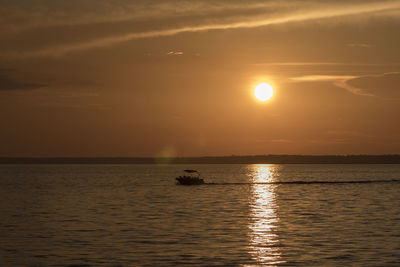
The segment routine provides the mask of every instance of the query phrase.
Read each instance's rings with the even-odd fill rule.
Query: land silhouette
[[[400,164],[400,154],[392,154],[390,155],[274,155],[228,156],[183,157],[170,158],[164,157],[159,158],[147,157],[0,157],[0,164]]]

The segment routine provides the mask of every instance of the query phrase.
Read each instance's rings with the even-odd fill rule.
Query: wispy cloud
[[[270,142],[275,143],[294,143],[294,141],[289,139],[273,139],[271,140],[270,141]]]
[[[29,82],[18,79],[17,78],[12,76],[12,71],[8,70],[1,70],[0,68],[0,91],[23,90],[31,90],[40,88],[45,86],[45,85]]]
[[[9,2],[8,5],[0,5],[0,32],[7,33],[14,33],[36,28],[44,28],[66,26],[81,26],[91,24],[104,24],[133,21],[140,22],[157,19],[171,19],[175,17],[204,17],[217,16],[222,17],[233,16],[245,13],[253,13],[262,10],[266,11],[270,9],[282,8],[282,3],[279,1],[248,1],[244,3],[236,1],[207,1],[185,0],[177,2],[173,0],[155,1],[137,1],[115,0],[111,3],[104,0],[85,0],[84,4],[78,5],[71,3],[61,4],[51,0],[43,0],[35,5],[28,5],[22,2]],[[291,0],[291,9],[304,5],[304,2]]]
[[[346,81],[355,78],[359,76],[340,75],[305,75],[307,76],[294,77],[290,78],[290,80],[300,82],[313,82],[328,81],[335,82],[342,81]]]
[[[372,94],[364,92],[362,89],[349,85],[347,82],[353,79],[359,78],[361,76],[339,75],[306,75],[308,76],[293,77],[288,79],[295,82],[329,82],[333,84],[338,87],[343,88],[354,94],[358,95],[369,96],[373,96]]]
[[[356,88],[368,94],[379,97],[386,98],[393,98],[400,99],[400,72],[392,72],[390,73],[385,73],[377,75],[362,76],[348,80],[345,85],[352,88]]]
[[[170,51],[165,54],[167,55],[173,55],[171,56],[183,55],[183,52],[181,51]]]
[[[347,44],[348,47],[355,48],[368,48],[372,47],[372,45],[367,43],[351,43]]]
[[[186,17],[187,21],[180,21],[174,25],[162,25],[163,29],[155,29],[123,33],[81,41],[53,45],[36,49],[32,51],[22,51],[8,53],[8,56],[17,57],[57,57],[62,56],[68,53],[86,50],[94,48],[107,47],[124,42],[136,39],[169,36],[187,32],[198,32],[212,30],[218,30],[244,28],[251,28],[290,23],[337,18],[346,16],[379,14],[381,15],[387,12],[393,15],[393,10],[400,10],[400,2],[396,1],[356,2],[347,4],[327,3],[323,3],[316,1],[307,1],[301,5],[299,1],[292,2],[282,1],[278,1],[271,8],[271,5],[260,8],[261,2],[252,2],[251,4],[254,9],[250,10],[242,5],[233,5],[235,10],[232,14],[224,14],[221,18],[217,15],[225,9],[231,6],[224,1],[224,5],[216,5],[219,7],[213,9],[208,5],[202,6],[201,12],[195,12],[192,5],[187,5],[186,10]],[[87,17],[81,21],[75,23],[99,23],[100,20],[93,19],[92,22],[90,16]],[[155,14],[163,8],[156,9],[152,12]],[[196,18],[193,14],[198,16],[194,23],[191,19]],[[146,19],[146,13],[139,13]],[[295,9],[287,8],[294,5]],[[174,20],[180,19],[178,15]],[[265,12],[261,11],[265,8]]]
[[[330,137],[342,137],[342,138],[346,137],[350,138],[367,137],[371,137],[371,135],[355,130],[329,130],[331,131],[326,131],[325,134]]]
[[[375,63],[355,62],[270,62],[266,63],[254,63],[249,65],[256,66],[308,66],[344,66],[355,67],[353,66],[360,67],[395,67],[400,66],[400,63]],[[320,75],[323,76],[325,75]]]
[[[329,82],[333,84],[338,87],[343,88],[356,95],[369,96],[388,98],[400,98],[400,72],[392,72],[390,73],[385,73],[377,75],[361,75],[357,76],[343,75],[310,75],[290,78],[288,79],[294,82]]]

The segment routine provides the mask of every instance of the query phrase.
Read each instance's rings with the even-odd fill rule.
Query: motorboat
[[[185,174],[176,178],[178,184],[183,185],[199,185],[204,184],[204,180],[201,178],[200,177],[200,173],[196,170],[191,170],[187,169],[189,170],[184,170],[184,172]]]

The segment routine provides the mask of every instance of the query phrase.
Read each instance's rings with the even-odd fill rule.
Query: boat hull
[[[178,184],[183,185],[199,185],[204,184],[204,180],[200,178],[194,177],[181,176],[176,178]]]

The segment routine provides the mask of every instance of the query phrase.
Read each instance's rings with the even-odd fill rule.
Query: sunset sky
[[[0,156],[24,157],[139,156],[182,156],[280,154],[400,154],[400,1],[339,0],[329,1],[304,0],[256,1],[221,0],[217,1],[173,0],[161,1],[101,0],[1,0],[0,5]],[[254,87],[261,82],[269,83],[274,89],[274,96],[264,103],[254,97]]]

